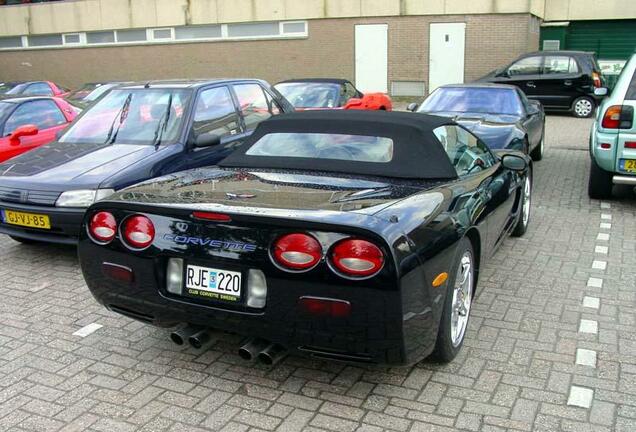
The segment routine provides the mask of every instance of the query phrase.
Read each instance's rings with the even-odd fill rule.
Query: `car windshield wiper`
[[[133,94],[129,93],[126,99],[117,113],[114,118],[109,129],[107,136],[104,142],[105,143],[111,144],[115,142],[120,127],[123,122],[127,117],[129,108],[132,98]],[[118,118],[119,122],[115,131],[115,124]]]
[[[167,128],[168,122],[170,118],[172,103],[173,99],[173,95],[174,94],[170,93],[167,105],[166,110],[160,119],[156,129],[153,140],[153,146],[154,144],[156,149],[161,143],[162,137],[164,133]]]

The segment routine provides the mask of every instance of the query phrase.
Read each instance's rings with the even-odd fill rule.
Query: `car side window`
[[[357,92],[355,88],[351,83],[346,82],[344,85],[344,91],[342,97],[343,98],[342,105],[346,104],[350,99],[356,97],[357,93]]]
[[[544,63],[544,74],[569,74],[578,73],[578,66],[574,58],[567,56],[546,56]]]
[[[257,124],[265,120],[274,115],[273,108],[269,103],[261,86],[257,84],[238,84],[233,86],[239,103],[239,109],[244,120],[246,129],[251,130],[255,128]]]
[[[265,91],[265,96],[267,100],[270,111],[272,115],[277,115],[281,113],[282,109],[280,105],[276,99],[267,91]]]
[[[496,161],[494,157],[486,145],[471,133],[465,129],[455,125],[447,125],[436,128],[433,132],[444,148],[459,177],[477,173],[494,165]]]
[[[29,85],[24,91],[23,95],[27,95],[52,96],[53,92],[50,87],[47,83],[41,83],[34,83]]]
[[[21,104],[11,115],[6,122],[4,132],[5,136],[11,133],[21,126],[32,124],[41,130],[67,123],[67,120],[55,102],[51,100],[36,100]]]
[[[543,57],[539,56],[533,56],[524,58],[512,64],[508,69],[508,73],[510,76],[525,75],[535,75],[541,73]]]
[[[200,93],[195,110],[194,115],[193,129],[196,137],[203,134],[211,134],[223,136],[236,134],[239,130],[239,118],[228,87],[223,86],[204,90]]]

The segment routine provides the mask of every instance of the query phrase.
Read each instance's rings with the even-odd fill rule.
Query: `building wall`
[[[354,24],[385,23],[389,24],[389,80],[428,81],[429,24],[435,22],[466,22],[466,45],[465,80],[471,80],[507,63],[520,54],[538,49],[539,35],[535,17],[528,14],[499,14],[495,15],[458,15],[328,19],[310,20],[308,39],[210,42],[154,45],[70,48],[39,50],[0,51],[0,81],[16,80],[49,79],[74,88],[85,82],[107,80],[137,80],[175,78],[218,77],[258,77],[272,82],[295,77],[341,77],[354,79]]]

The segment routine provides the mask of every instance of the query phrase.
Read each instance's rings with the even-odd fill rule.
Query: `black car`
[[[433,352],[443,361],[450,361],[461,349],[480,268],[508,234],[523,235],[528,225],[531,194],[530,158],[511,149],[494,153],[475,136],[448,118],[409,113],[312,111],[279,116],[262,123],[245,143],[216,167],[188,170],[128,188],[88,208],[78,248],[80,266],[89,288],[98,301],[112,311],[158,326],[184,326],[172,334],[173,341],[198,347],[211,338],[210,328],[238,333],[248,338],[238,353],[245,359],[257,358],[270,365],[288,351],[320,358],[366,363],[409,364]]]
[[[542,160],[544,148],[545,116],[541,102],[529,100],[518,87],[500,84],[478,83],[474,84],[458,84],[439,87],[419,106],[413,103],[408,106],[408,110],[450,117],[482,139],[492,149],[515,149],[531,155],[535,161]]]
[[[75,245],[86,208],[94,202],[134,183],[177,171],[214,164],[228,155],[262,121],[281,112],[290,111],[294,108],[265,82],[258,80],[192,80],[186,81],[157,81],[124,86],[112,90],[78,117],[56,141],[0,164],[0,231],[21,242],[42,241]]]
[[[588,117],[592,115],[595,108],[607,91],[597,90],[604,87],[604,81],[594,53],[578,51],[542,51],[525,54],[507,66],[490,73],[478,80],[489,82],[517,85],[529,98],[540,101],[547,110],[567,110],[577,117]]]

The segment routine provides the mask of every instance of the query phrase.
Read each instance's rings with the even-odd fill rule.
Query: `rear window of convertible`
[[[393,142],[391,138],[374,136],[339,134],[309,133],[272,133],[263,136],[249,148],[245,155],[258,156],[325,159],[330,159],[359,162],[388,163],[393,159]]]

